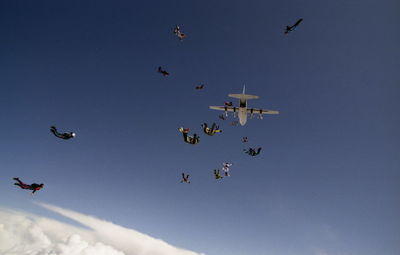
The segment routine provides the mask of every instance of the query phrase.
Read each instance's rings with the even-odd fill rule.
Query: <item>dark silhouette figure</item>
[[[303,20],[301,17],[294,25],[290,26],[286,26],[286,29],[284,33],[285,35],[289,34],[289,32],[293,31]]]
[[[260,147],[256,149],[250,148],[247,150],[244,149],[245,153],[249,154],[250,156],[254,156],[259,155],[262,148]]]
[[[162,74],[162,75],[166,77],[167,76],[170,74],[165,70],[164,71],[160,65],[158,68],[158,72]]]
[[[17,181],[14,185],[18,186],[23,189],[33,190],[32,193],[33,194],[37,191],[43,188],[44,186],[44,184],[41,184],[33,183],[29,185],[24,183],[17,177],[16,178],[12,178]]]
[[[190,184],[189,178],[189,174],[185,175],[185,173],[182,173],[182,178],[181,183],[189,183]]]
[[[77,135],[73,132],[60,133],[58,132],[56,127],[55,126],[51,126],[50,130],[56,137],[66,140],[73,138]]]

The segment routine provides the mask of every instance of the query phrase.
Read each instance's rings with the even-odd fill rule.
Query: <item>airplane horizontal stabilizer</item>
[[[259,97],[255,95],[243,94],[229,94],[228,96],[233,98],[237,98],[241,100],[247,100],[254,99],[258,99]]]

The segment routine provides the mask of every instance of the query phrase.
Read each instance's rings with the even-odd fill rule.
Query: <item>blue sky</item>
[[[400,96],[398,15],[399,3],[395,1],[301,1],[288,0],[279,2],[253,1],[34,1],[1,1],[0,6],[0,68],[1,168],[0,202],[1,206],[65,220],[31,203],[40,201],[88,214],[143,232],[173,244],[210,255],[223,254],[333,254],[394,255],[400,252],[399,204],[400,186],[399,123]],[[248,102],[250,106],[279,110],[280,115],[251,120],[243,127],[233,127],[217,118],[219,112],[207,109],[209,105],[219,105],[228,100],[227,93],[240,93],[244,83],[249,94],[259,95],[260,99]],[[17,176],[28,182],[45,182],[45,188],[33,197],[13,186],[11,178]],[[200,133],[201,143],[195,146],[184,144],[177,129],[182,125]],[[233,163],[230,177],[218,182],[212,178],[212,170],[227,161]],[[200,124],[214,121],[220,123],[223,133],[210,138],[201,134]],[[48,131],[51,125],[77,133],[77,137],[69,141],[58,140]],[[252,158],[242,152],[245,147],[240,140],[242,136],[249,136],[249,146],[263,146],[262,155]],[[287,36],[282,35],[284,27],[295,22],[301,16],[304,20],[297,30]],[[171,32],[177,23],[189,37],[180,43]],[[191,174],[192,184],[186,185],[178,183],[182,170]],[[161,65],[172,74],[164,78],[155,71]],[[193,88],[200,83],[205,83],[205,89],[199,92]]]

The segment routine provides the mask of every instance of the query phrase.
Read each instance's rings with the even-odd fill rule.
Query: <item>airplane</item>
[[[227,96],[234,98],[238,98],[239,100],[239,107],[225,106],[209,106],[210,109],[218,110],[222,110],[225,111],[225,116],[228,116],[228,112],[233,112],[234,117],[236,117],[236,113],[238,113],[239,123],[243,126],[246,124],[247,120],[247,114],[250,113],[250,118],[252,118],[254,113],[259,114],[259,118],[263,120],[263,114],[279,114],[279,111],[277,111],[262,109],[248,108],[247,105],[247,100],[253,99],[257,99],[260,97],[253,95],[245,94],[245,85],[243,88],[242,94],[230,94]]]

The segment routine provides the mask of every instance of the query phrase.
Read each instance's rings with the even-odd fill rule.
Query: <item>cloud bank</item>
[[[86,215],[47,204],[38,204],[43,207],[76,221],[92,229],[88,230],[54,220],[25,213],[6,210],[0,210],[0,254],[3,255],[111,255],[202,255],[198,253],[175,247],[163,241],[124,227]]]

